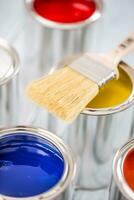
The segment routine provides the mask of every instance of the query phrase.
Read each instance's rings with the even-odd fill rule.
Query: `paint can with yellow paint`
[[[134,110],[132,106],[134,102],[134,69],[129,66],[125,63],[121,61],[119,68],[120,76],[118,80],[113,80],[103,87],[98,95],[87,107],[74,122],[70,125],[66,124],[55,117],[55,123],[51,123],[55,129],[54,133],[61,137],[65,142],[69,144],[77,158],[78,174],[75,186],[75,190],[88,190],[92,191],[101,189],[109,186],[112,172],[112,161],[115,151],[123,145],[132,135],[133,122],[133,118]],[[44,111],[36,113],[36,118],[32,123],[42,127],[44,123],[40,124],[41,118],[44,119],[43,115]],[[62,67],[76,57],[71,57],[64,60],[57,64],[53,70]]]
[[[78,178],[76,182],[76,190],[94,190],[106,187],[109,185],[112,171],[111,168],[113,156],[117,149],[121,147],[132,135],[133,116],[134,90],[134,70],[124,62],[120,62],[119,68],[120,76],[118,80],[113,80],[103,87],[98,95],[94,100],[87,105],[87,107],[74,123],[65,128],[61,135],[64,140],[70,145],[77,156],[79,172],[78,174]]]

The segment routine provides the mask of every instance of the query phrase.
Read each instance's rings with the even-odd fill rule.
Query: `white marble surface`
[[[28,101],[24,94],[24,85],[36,76],[36,71],[38,63],[37,56],[39,52],[38,45],[32,38],[37,38],[40,34],[40,29],[36,23],[26,14],[23,0],[0,0],[0,37],[3,37],[7,39],[14,45],[16,49],[19,53],[21,61],[21,74],[22,82],[20,86],[21,104],[20,113],[21,117],[19,120],[21,124],[25,124],[29,123],[32,118],[31,112],[34,107],[32,103]],[[93,26],[93,32],[92,37],[90,41],[90,49],[97,52],[104,52],[109,51],[131,32],[134,31],[134,0],[104,0],[104,10],[102,18],[95,24]],[[108,200],[108,190],[102,190],[100,191],[76,191],[74,198],[76,200],[90,200],[88,199],[97,200]],[[124,59],[134,67],[134,54],[125,57]],[[36,124],[44,127],[45,122],[44,122],[44,113],[42,118],[41,116],[36,120]],[[87,41],[86,49],[89,49],[88,43]],[[31,35],[27,36],[29,29]],[[32,28],[30,27],[32,23]],[[37,27],[39,29],[37,32]]]

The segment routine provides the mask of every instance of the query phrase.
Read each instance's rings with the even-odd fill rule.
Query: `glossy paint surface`
[[[127,155],[124,161],[123,170],[125,179],[130,188],[134,191],[134,149],[130,151]]]
[[[64,160],[60,152],[53,144],[46,140],[40,137],[35,136],[32,134],[17,133],[13,134],[7,135],[0,138],[0,193],[8,196],[17,197],[27,197],[40,194],[49,190],[55,186],[58,183],[62,176],[64,171]]]
[[[133,89],[132,82],[130,78],[126,72],[120,68],[119,71],[119,73],[120,75],[118,80],[115,79],[109,82],[101,88],[101,89],[99,93],[87,106],[89,108],[99,109],[100,108],[105,108],[117,106],[124,102],[128,99],[131,94]]]
[[[96,9],[96,4],[94,1],[90,0],[34,0],[33,7],[36,12],[42,17],[52,21],[63,23],[70,23],[79,22],[91,17],[95,11]]]

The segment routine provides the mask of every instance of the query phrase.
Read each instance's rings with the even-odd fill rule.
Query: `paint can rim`
[[[17,52],[12,45],[9,44],[8,41],[2,38],[0,38],[0,48],[4,50],[6,54],[7,52],[8,56],[10,56],[12,63],[11,68],[12,66],[12,72],[7,76],[7,73],[5,78],[4,76],[1,80],[0,78],[0,85],[4,85],[5,84],[11,80],[16,76],[20,69],[20,61],[19,56]]]

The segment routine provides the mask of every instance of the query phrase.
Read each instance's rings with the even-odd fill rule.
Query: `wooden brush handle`
[[[107,57],[113,62],[114,66],[117,66],[120,61],[122,58],[124,56],[133,51],[134,51],[134,33],[132,34],[128,37],[120,44],[112,51],[108,54],[105,56]]]

